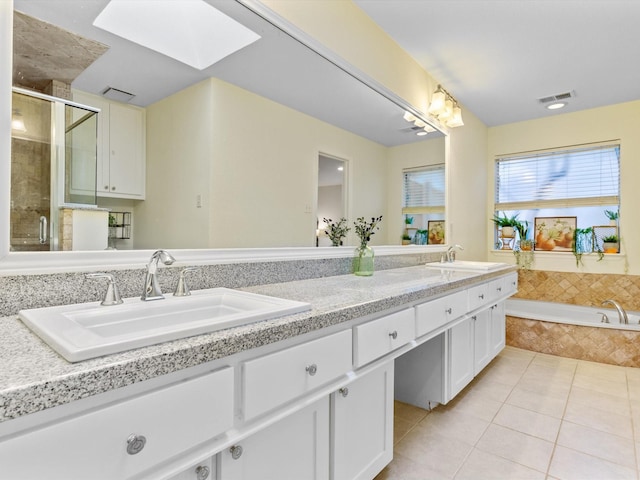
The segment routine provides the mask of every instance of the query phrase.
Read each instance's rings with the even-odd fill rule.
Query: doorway
[[[347,161],[342,159],[324,154],[320,154],[318,160],[317,219],[316,246],[324,247],[331,246],[331,241],[325,232],[326,223],[322,219],[330,219],[336,222],[347,215],[346,201],[347,195],[346,196]]]

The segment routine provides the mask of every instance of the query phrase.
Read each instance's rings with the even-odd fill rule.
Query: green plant
[[[525,220],[526,221],[519,221],[514,227],[518,232],[520,237],[520,241],[527,241],[528,239],[528,234],[529,222]]]
[[[572,246],[572,251],[576,259],[576,268],[583,264],[582,259],[582,255],[586,253],[591,253],[594,247],[592,243],[589,245],[584,245],[582,242],[584,235],[591,239],[591,243],[593,236],[593,227],[589,227],[584,229],[576,228],[574,231]],[[604,252],[596,244],[595,251],[598,255],[598,262],[604,258]]]
[[[492,220],[497,227],[511,227],[515,228],[521,224],[517,219],[519,213],[517,213],[511,217],[507,217],[506,213],[502,212],[502,216],[501,217],[500,212],[494,214]]]
[[[360,239],[360,248],[365,248],[370,240],[372,235],[375,234],[375,230],[379,229],[378,224],[382,221],[382,216],[377,217],[372,217],[370,222],[365,221],[364,217],[358,217],[354,223],[356,233]]]
[[[405,224],[408,225],[412,225],[414,220],[414,217],[410,216],[406,216],[405,220]]]
[[[402,234],[402,240],[406,241],[410,241],[411,239],[411,238],[408,234],[404,234],[403,236]]]
[[[605,210],[604,212],[608,219],[611,220],[617,220],[619,217],[619,213],[620,212],[616,211]]]
[[[342,218],[337,222],[334,223],[332,219],[323,218],[323,220],[327,225],[325,229],[325,232],[332,242],[332,246],[340,246],[342,242],[342,238],[346,236],[346,235],[350,229],[346,224],[347,222],[346,218]]]
[[[616,235],[612,235],[604,237],[603,236],[602,241],[605,243],[618,243],[619,239],[620,238]]]

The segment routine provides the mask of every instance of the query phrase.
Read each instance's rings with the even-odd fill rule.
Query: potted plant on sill
[[[605,210],[604,212],[607,217],[609,220],[610,225],[615,226],[617,226],[617,224],[619,216],[619,212],[617,211]]]
[[[511,243],[515,237],[515,229],[521,224],[517,219],[519,212],[509,218],[503,211],[501,216],[500,213],[494,214],[494,217],[491,219],[499,230],[499,237],[501,240],[503,250],[512,250]]]
[[[411,241],[411,237],[407,234],[403,234],[405,235],[402,235],[402,245],[409,245]]]
[[[602,238],[603,243],[603,249],[604,253],[619,253],[619,237],[616,235],[610,235]]]

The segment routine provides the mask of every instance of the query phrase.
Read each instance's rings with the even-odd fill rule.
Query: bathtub
[[[640,312],[627,312],[629,324],[620,324],[616,309],[601,307],[588,307],[566,304],[509,298],[506,302],[507,328],[507,344],[516,347],[538,352],[578,359],[624,366],[640,367]],[[602,315],[603,311],[609,319],[609,323],[602,323]]]

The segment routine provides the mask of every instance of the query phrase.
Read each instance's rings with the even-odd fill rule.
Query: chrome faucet
[[[448,247],[446,254],[446,262],[449,263],[453,263],[455,260],[455,248],[457,248],[462,251],[464,249],[461,245],[457,244]]]
[[[163,299],[164,297],[158,283],[157,274],[158,262],[160,261],[165,265],[171,265],[175,261],[174,257],[164,250],[158,250],[153,253],[147,266],[144,288],[141,300],[146,301]]]
[[[603,301],[601,305],[603,306],[608,305],[612,305],[617,311],[619,318],[619,322],[622,324],[627,324],[629,323],[627,314],[623,307],[616,301],[612,299],[608,299],[604,301]]]

